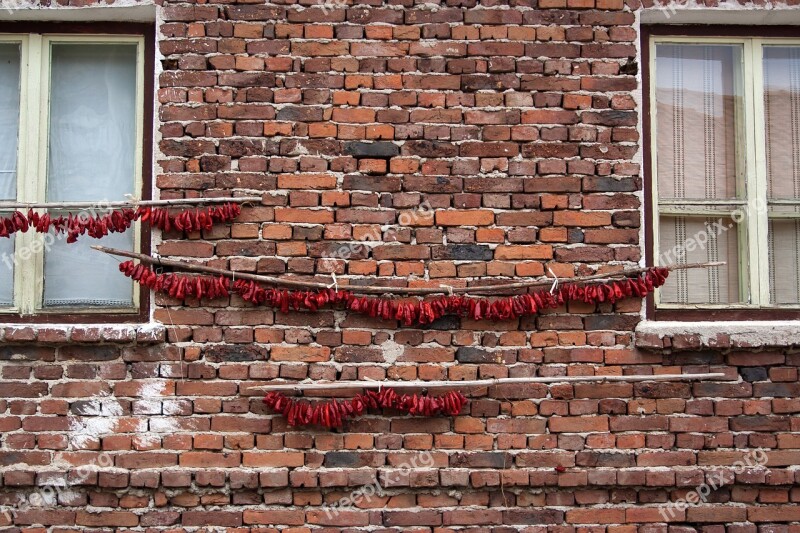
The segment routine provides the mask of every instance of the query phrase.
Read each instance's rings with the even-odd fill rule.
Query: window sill
[[[743,349],[778,347],[782,348],[800,345],[800,338],[797,333],[800,329],[800,320],[776,320],[774,321],[725,321],[703,322],[653,321],[642,321],[637,325],[635,333],[635,346],[641,349],[654,351],[671,350],[682,350],[686,351],[707,349],[716,350]]]
[[[50,344],[73,343],[86,343],[155,344],[164,342],[166,337],[166,329],[163,324],[155,322],[138,324],[85,324],[81,325],[69,324],[0,324],[0,340],[6,343],[25,343],[30,342]]]

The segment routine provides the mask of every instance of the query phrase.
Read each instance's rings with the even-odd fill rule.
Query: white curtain
[[[80,44],[55,44],[52,49],[50,120],[47,201],[125,200],[124,193],[134,193],[136,127],[136,45]]]
[[[125,200],[125,193],[134,193],[136,130],[136,47],[131,45],[86,44],[54,44],[52,50],[50,120],[47,196],[48,201],[78,201]],[[130,306],[132,302],[132,282],[118,273],[118,261],[88,248],[94,242],[85,236],[74,244],[66,244],[65,240],[58,241],[45,254],[45,277],[44,306],[92,306],[111,307]],[[104,245],[129,250],[133,249],[133,231],[104,238]]]
[[[20,83],[20,49],[18,44],[0,44],[0,199],[9,200],[16,200],[16,174],[18,143]]]
[[[0,200],[16,200],[16,176],[20,101],[20,51],[19,44],[0,44]],[[13,304],[14,266],[14,236],[10,238],[0,238],[0,307],[7,307]]]
[[[13,303],[14,273],[14,237],[7,238],[0,238],[0,307],[10,307]]]
[[[121,274],[118,270],[119,261],[113,257],[91,249],[91,245],[96,244],[93,239],[84,236],[75,243],[67,244],[65,238],[56,241],[45,255],[44,278],[44,307],[68,306],[73,307],[128,307],[132,305],[133,286],[131,280]],[[114,248],[132,250],[133,246],[133,230],[120,234],[111,234],[103,239],[103,245]]]
[[[767,154],[768,199],[800,200],[800,47],[766,46],[764,50],[764,95]],[[769,226],[769,249],[771,302],[777,304],[800,304],[800,221],[771,219]],[[799,212],[796,207],[772,207],[782,211]]]

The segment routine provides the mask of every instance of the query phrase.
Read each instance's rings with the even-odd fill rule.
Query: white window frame
[[[740,209],[746,215],[738,228],[740,293],[745,303],[723,304],[687,304],[661,303],[661,290],[655,292],[655,304],[657,309],[800,309],[800,304],[770,304],[768,227],[770,218],[800,219],[800,208],[794,213],[782,212],[778,213],[758,208],[767,202],[766,127],[764,101],[763,47],[773,45],[800,46],[800,39],[749,37],[714,37],[654,35],[650,37],[649,47],[650,155],[650,185],[652,212],[653,264],[657,266],[660,255],[659,227],[661,215],[725,217]],[[744,153],[736,156],[744,159],[744,183],[747,193],[745,199],[694,201],[684,200],[669,202],[660,201],[658,190],[656,48],[658,44],[742,45],[743,102],[737,120],[743,120],[744,139],[737,143],[737,150],[744,146]],[[800,207],[799,200],[769,200],[770,204]]]
[[[145,39],[142,35],[90,34],[29,33],[25,34],[0,34],[0,43],[17,43],[20,47],[20,111],[17,166],[17,202],[45,202],[46,189],[49,131],[51,45],[60,43],[133,44],[137,45],[136,78],[136,132],[134,190],[129,192],[139,198],[143,187],[144,94],[145,90]],[[138,313],[140,305],[139,292],[133,284],[132,289],[133,306],[124,308],[60,307],[47,308],[42,306],[44,286],[44,264],[43,235],[29,229],[29,232],[15,234],[14,300],[13,307],[0,308],[0,314],[89,314]],[[129,231],[134,231],[134,250],[141,250],[141,224],[135,223]],[[30,251],[29,259],[21,258],[19,254],[22,249]],[[30,268],[21,267],[22,264],[31,264]]]

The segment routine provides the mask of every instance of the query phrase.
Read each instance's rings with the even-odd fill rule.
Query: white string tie
[[[333,283],[327,286],[330,290],[330,288],[334,288],[335,291],[338,295],[338,281],[335,272],[331,272],[332,282]]]
[[[558,277],[548,265],[548,270],[550,274],[554,277],[554,281],[552,285],[550,290],[550,294],[554,294],[559,285],[559,281]]]

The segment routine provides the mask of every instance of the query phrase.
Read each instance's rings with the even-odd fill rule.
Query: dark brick
[[[444,331],[451,330],[456,330],[460,328],[460,318],[453,315],[447,315],[435,320],[429,324],[418,326],[419,329],[428,330],[440,330]]]
[[[450,244],[452,245],[436,246],[432,247],[431,254],[431,258],[435,260],[455,260],[478,261],[490,261],[493,257],[493,252],[488,246],[482,245],[460,244]]]
[[[8,361],[12,360],[17,361],[51,361],[55,360],[55,350],[51,348],[36,346],[0,346],[0,360]]]
[[[359,174],[357,175],[348,175],[344,177],[342,189],[347,190],[356,190],[380,192],[397,192],[401,190],[402,185],[401,178],[397,177],[383,176],[372,176]]]
[[[800,383],[757,383],[753,385],[753,395],[756,397],[800,397]]]
[[[344,152],[357,158],[388,158],[396,156],[400,154],[400,147],[394,143],[388,142],[346,142],[344,146]]]
[[[737,416],[730,419],[730,427],[732,431],[762,431],[766,432],[789,431],[791,427],[790,418],[785,416]]]
[[[255,346],[241,345],[215,345],[206,347],[203,352],[206,360],[214,363],[227,362],[236,362],[251,361],[266,360],[266,350]]]
[[[108,345],[90,346],[69,345],[58,348],[58,360],[65,360],[92,361],[110,361],[120,357],[120,350],[118,346]]]
[[[483,363],[490,364],[512,364],[515,360],[514,353],[510,351],[491,351],[480,348],[470,347],[459,347],[456,352],[456,359],[461,363],[466,363],[479,364]]]
[[[503,512],[503,524],[534,525],[559,525],[563,523],[566,515],[563,511],[552,509],[511,509]]]
[[[323,120],[323,109],[315,107],[303,107],[289,106],[279,109],[276,116],[277,120],[308,122],[314,122]]]
[[[508,468],[513,465],[513,457],[504,452],[461,452],[450,456],[450,466],[454,467],[489,468],[500,468],[498,469]]]
[[[584,192],[634,192],[639,190],[640,186],[637,180],[628,178],[619,179],[611,177],[600,177],[595,176],[589,177],[583,179]]]
[[[623,468],[636,466],[636,459],[635,455],[628,453],[594,452],[578,452],[576,456],[576,465],[587,467],[608,467]]]
[[[458,147],[453,144],[441,141],[417,140],[413,141],[407,141],[404,145],[402,151],[404,155],[414,155],[427,158],[444,158],[455,157],[458,153]]]
[[[749,382],[764,381],[768,381],[768,370],[763,367],[746,367],[744,368],[740,368],[740,373],[743,379]]]

